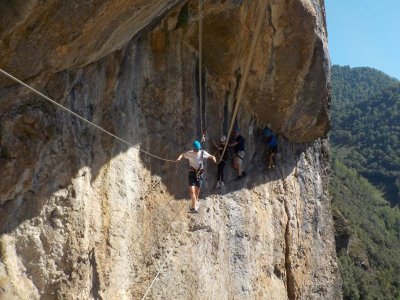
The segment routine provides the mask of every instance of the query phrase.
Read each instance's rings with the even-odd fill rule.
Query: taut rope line
[[[141,299],[142,300],[144,300],[154,284],[157,279],[161,273],[165,265],[172,256],[175,249],[178,245],[179,241],[185,230],[183,230],[179,235],[176,240],[175,244],[170,248],[170,252],[160,267],[157,273]],[[185,204],[182,209],[187,206],[189,205],[187,204]]]
[[[203,17],[203,9],[202,4],[203,0],[199,0],[199,69],[198,73],[199,81],[198,83],[199,87],[199,91],[200,111],[200,116],[201,136],[203,133],[203,129],[204,131],[203,124],[203,105],[202,84],[202,59],[203,39],[202,40],[203,32],[203,21],[202,23]]]
[[[244,90],[247,80],[251,65],[255,49],[261,30],[265,14],[267,7],[268,1],[262,0],[260,6],[258,10],[259,12],[258,18],[255,29],[249,53],[245,67],[243,75],[243,79],[240,83],[238,93],[237,100],[232,117],[227,136],[228,140],[232,132],[235,120],[236,119],[240,103],[241,102]],[[219,163],[221,162],[227,148],[228,144],[226,142],[223,151],[218,162]]]
[[[172,160],[163,158],[153,154],[140,148],[125,140],[112,133],[90,121],[86,119],[80,115],[67,108],[40,92],[30,86],[7,72],[0,68],[0,73],[11,79],[16,82],[32,91],[49,102],[57,106],[63,110],[92,126],[105,133],[109,135],[123,143],[127,144],[127,145],[136,149],[143,153],[144,153],[154,158],[165,161],[170,162],[176,162],[176,160]]]

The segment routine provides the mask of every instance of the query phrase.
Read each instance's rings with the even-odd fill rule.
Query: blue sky
[[[328,30],[329,47],[332,64],[349,65],[352,67],[372,67],[382,71],[391,76],[400,79],[400,0],[325,0]]]

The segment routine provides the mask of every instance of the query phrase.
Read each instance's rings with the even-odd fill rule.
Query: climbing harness
[[[207,140],[206,135],[206,131],[202,131],[201,142],[203,145]]]
[[[168,162],[176,162],[176,160],[172,160],[160,157],[142,149],[125,140],[90,121],[78,114],[65,107],[42,93],[33,88],[27,84],[18,79],[7,72],[0,68],[0,73],[13,80],[32,91],[46,100],[51,103],[57,106],[63,110],[71,114],[81,120],[101,131],[109,135],[123,143],[127,144],[129,146],[138,150],[143,153],[147,154],[147,155],[160,160]]]
[[[198,180],[204,180],[205,176],[204,161],[204,150],[201,150],[201,154],[200,167],[197,169],[193,168],[193,169],[196,174],[197,181]]]

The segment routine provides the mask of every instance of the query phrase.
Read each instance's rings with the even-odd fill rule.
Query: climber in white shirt
[[[202,186],[204,179],[204,159],[210,159],[217,164],[216,157],[201,149],[201,143],[197,140],[193,142],[193,147],[194,149],[181,154],[177,159],[178,163],[183,157],[189,160],[190,167],[188,177],[189,188],[189,192],[191,197],[192,204],[189,212],[197,212],[197,203],[199,196],[200,190]]]

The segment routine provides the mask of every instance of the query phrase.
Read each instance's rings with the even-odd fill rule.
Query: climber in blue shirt
[[[276,134],[267,128],[265,129],[264,130],[264,137],[266,141],[267,147],[267,168],[270,169],[275,168],[273,158],[278,152],[278,139]]]

